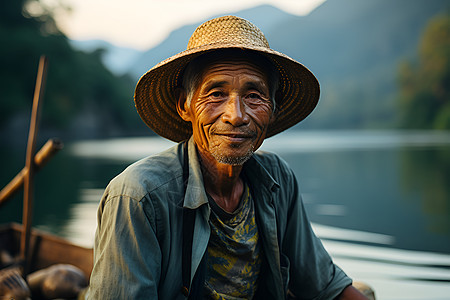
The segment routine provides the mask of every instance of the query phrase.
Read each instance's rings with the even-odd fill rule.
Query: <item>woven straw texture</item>
[[[141,77],[135,89],[135,102],[137,110],[142,119],[155,133],[172,141],[178,142],[188,139],[192,133],[191,124],[181,119],[176,108],[175,88],[181,84],[180,75],[189,62],[196,57],[207,52],[219,49],[232,48],[246,49],[259,52],[271,60],[280,74],[280,82],[278,91],[276,119],[268,129],[267,137],[272,136],[298,123],[311,113],[317,104],[319,97],[320,88],[317,79],[306,67],[285,55],[271,49],[263,33],[255,26],[247,20],[233,16],[225,16],[208,21],[199,26],[191,36],[186,50],[165,60],[158,64]]]

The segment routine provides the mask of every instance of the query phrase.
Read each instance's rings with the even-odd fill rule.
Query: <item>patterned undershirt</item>
[[[257,288],[257,281],[261,266],[262,250],[258,241],[259,237],[255,217],[254,205],[247,185],[245,185],[244,193],[239,206],[233,213],[229,213],[220,208],[210,196],[209,200],[212,211],[210,220],[211,234],[207,251],[207,261],[205,287],[206,298],[211,299],[252,299]]]

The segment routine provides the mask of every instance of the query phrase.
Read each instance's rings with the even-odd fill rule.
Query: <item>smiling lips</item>
[[[233,142],[242,142],[249,139],[253,139],[255,135],[255,133],[250,131],[251,132],[237,132],[229,131],[225,131],[223,132],[215,132],[212,134],[217,135],[223,137]]]

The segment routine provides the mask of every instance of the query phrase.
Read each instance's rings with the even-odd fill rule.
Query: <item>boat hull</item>
[[[73,244],[63,239],[36,229],[32,229],[30,242],[31,258],[30,272],[42,269],[57,264],[70,264],[75,266],[82,270],[86,277],[89,278],[93,265],[93,250]],[[20,252],[20,241],[22,225],[15,223],[6,224],[0,225],[0,251],[5,252],[15,259]]]

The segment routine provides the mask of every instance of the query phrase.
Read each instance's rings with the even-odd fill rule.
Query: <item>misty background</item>
[[[264,5],[234,13],[251,21],[264,32],[272,48],[288,55],[308,67],[320,81],[322,91],[318,107],[298,128],[307,129],[450,129],[450,98],[449,93],[450,47],[449,2],[445,0],[418,1],[402,0],[328,0],[305,16],[291,15],[272,6]],[[0,0],[0,39],[5,46],[1,48],[0,91],[0,138],[15,143],[25,143],[39,56],[45,54],[49,59],[48,75],[43,107],[40,137],[45,138],[56,135],[65,139],[77,139],[148,135],[152,134],[140,119],[135,110],[133,100],[134,87],[140,76],[160,61],[185,49],[190,36],[197,26],[204,21],[182,27],[174,31],[159,45],[146,51],[120,47],[98,40],[83,41],[69,40],[57,27],[51,11],[42,9],[39,14],[27,12],[29,2],[40,2],[21,0],[14,1]]]

